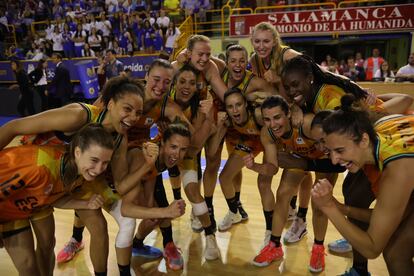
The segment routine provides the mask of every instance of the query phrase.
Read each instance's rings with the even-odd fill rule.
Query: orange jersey
[[[46,207],[64,195],[66,191],[62,181],[62,177],[64,168],[63,158],[64,152],[64,147],[56,146],[47,146],[28,145],[9,148],[0,151],[0,181],[1,185],[0,202],[0,223],[3,223],[15,220],[29,218],[32,213]]]
[[[341,98],[347,93],[343,89],[335,85],[323,84],[318,91],[310,108],[310,112],[312,112],[315,114],[323,110],[333,110],[336,108],[341,106]],[[384,111],[383,105],[383,101],[377,98],[375,103],[368,108],[372,111],[380,112]]]
[[[291,131],[284,137],[276,137],[273,132],[269,127],[268,132],[271,138],[277,143],[281,144],[284,151],[291,153],[296,154],[304,158],[313,159],[317,159],[322,158],[325,154],[317,149],[315,145],[316,142],[309,138],[305,136],[303,132],[301,127],[299,128],[291,128]]]
[[[378,193],[379,189],[379,180],[382,172],[388,163],[401,158],[414,158],[414,115],[390,115],[378,120],[374,126],[377,133],[377,138],[378,138],[374,147],[376,165],[374,170],[373,166],[365,166],[364,171],[370,179],[372,189],[374,193]]]
[[[162,99],[155,104],[149,111],[142,115],[138,121],[133,127],[128,130],[128,137],[129,147],[141,147],[143,142],[149,141],[150,137],[150,130],[153,124],[164,119],[165,117],[165,111],[168,101],[171,101],[166,94]]]

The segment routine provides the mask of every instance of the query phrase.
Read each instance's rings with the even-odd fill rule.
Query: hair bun
[[[346,111],[352,111],[352,106],[355,101],[356,101],[356,97],[352,94],[345,94],[341,99],[341,110]]]

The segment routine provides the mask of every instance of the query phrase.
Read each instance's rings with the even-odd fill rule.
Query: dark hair
[[[234,44],[229,46],[226,48],[226,53],[225,58],[226,56],[226,62],[228,61],[230,53],[234,51],[240,51],[244,52],[246,58],[248,58],[248,54],[246,48],[243,46],[238,44]],[[247,63],[247,60],[246,61]]]
[[[311,123],[311,129],[315,127],[316,126],[322,126],[324,120],[335,111],[331,110],[324,110],[319,112],[314,116],[314,117]]]
[[[278,95],[273,95],[268,97],[264,100],[264,101],[261,106],[261,110],[263,111],[263,109],[269,109],[275,107],[280,107],[285,114],[287,115],[289,112],[289,106],[286,100],[282,97]]]
[[[158,59],[154,59],[150,65],[148,70],[147,73],[148,74],[150,73],[153,68],[158,67],[162,67],[168,69],[173,69],[172,65],[171,64],[168,60],[157,58]]]
[[[21,62],[15,59],[14,59],[12,60],[11,60],[10,64],[13,63],[17,64],[16,65],[16,72],[23,70],[23,67]]]
[[[162,139],[164,143],[165,142],[171,138],[172,136],[176,134],[185,137],[189,137],[187,138],[191,139],[191,133],[187,125],[183,122],[178,119],[176,121],[168,125],[167,129],[164,131]]]
[[[109,49],[108,51],[107,49],[107,54],[109,52],[113,54],[114,55],[116,55],[116,51],[113,49]]]
[[[247,101],[242,92],[239,88],[235,87],[233,87],[229,89],[224,93],[224,98],[223,100],[224,104],[226,100],[230,95],[234,94],[237,94],[241,96],[245,102]]]
[[[357,99],[366,98],[367,94],[363,89],[353,82],[346,78],[338,76],[329,72],[324,71],[314,62],[312,58],[306,55],[299,55],[289,60],[285,65],[282,71],[282,79],[288,74],[292,72],[298,72],[306,76],[313,75],[313,80],[318,84],[328,84],[335,85],[343,89],[346,93],[350,93],[354,95]]]
[[[47,62],[46,61],[45,59],[40,59],[36,67],[36,69],[39,69],[43,71],[43,63]]]
[[[197,114],[200,101],[200,97],[199,90],[196,84],[196,90],[197,90],[192,97],[189,102],[189,105],[191,109],[192,118],[191,119],[195,118]],[[195,75],[196,79],[199,72],[193,67],[188,64],[184,64],[178,71],[174,77],[173,85],[172,87],[176,88],[177,80],[178,82],[178,77],[184,72],[191,72]]]
[[[62,55],[59,53],[53,53],[53,55],[57,58],[55,59],[62,60]]]
[[[65,155],[65,166],[62,180],[64,184],[65,189],[69,192],[74,189],[75,181],[78,177],[78,169],[75,160],[75,148],[79,147],[82,152],[88,149],[91,145],[95,144],[107,149],[114,150],[115,147],[112,135],[104,129],[103,125],[96,123],[91,123],[86,125],[75,134],[72,139],[68,147],[68,150]]]
[[[142,98],[144,101],[144,86],[141,81],[129,77],[123,76],[118,76],[112,78],[106,82],[101,93],[102,95],[102,101],[106,107],[112,98],[115,102],[121,97],[126,94],[130,93],[135,94]]]
[[[340,109],[332,112],[322,123],[323,131],[328,135],[332,133],[347,134],[353,137],[353,141],[356,143],[360,142],[364,133],[367,133],[371,142],[373,142],[377,139],[376,137],[376,133],[372,124],[366,111],[361,111],[355,110],[352,106],[356,99],[353,95],[347,94],[349,95],[344,95],[341,99],[341,105]]]

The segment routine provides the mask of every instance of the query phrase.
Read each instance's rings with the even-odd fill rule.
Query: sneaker
[[[345,272],[346,273],[339,275],[342,276],[360,276],[360,274],[353,268],[349,268],[351,269]],[[369,272],[368,271],[368,276],[372,275]]]
[[[204,255],[206,260],[213,260],[218,259],[220,255],[220,251],[219,251],[216,239],[214,235],[207,235],[206,238],[206,245]]]
[[[253,264],[257,266],[262,267],[270,265],[273,261],[276,261],[282,259],[284,254],[281,246],[277,247],[276,246],[274,242],[270,241],[269,242],[260,252],[253,260]]]
[[[291,221],[295,219],[296,217],[296,210],[294,209],[289,205],[289,208],[287,221]]]
[[[191,227],[194,232],[199,233],[203,231],[203,227],[200,221],[197,216],[194,215],[192,211],[191,213],[190,218],[191,223]]]
[[[239,202],[238,208],[238,212],[239,212],[242,218],[242,222],[243,221],[249,220],[247,219],[249,218],[247,213],[244,209],[241,202]]]
[[[173,270],[179,270],[183,268],[183,259],[180,252],[173,242],[169,242],[165,247],[164,249],[164,253],[163,254],[169,268]]]
[[[272,232],[270,230],[266,230],[265,232],[264,239],[263,247],[261,248],[263,248],[267,245],[269,244]]]
[[[318,273],[323,271],[325,266],[325,249],[323,245],[314,244],[312,249],[310,262],[309,269],[310,271],[314,273]]]
[[[143,257],[149,259],[156,259],[160,258],[163,254],[161,250],[155,247],[147,245],[143,245],[145,246],[137,248],[132,248],[132,256],[137,257]]]
[[[347,240],[342,238],[343,239],[339,239],[328,244],[328,247],[330,251],[337,253],[345,253],[350,252],[352,251],[352,247]]]
[[[307,233],[307,223],[301,218],[297,217],[293,222],[289,229],[288,230],[285,234],[283,239],[285,243],[294,243],[300,241]]]
[[[67,262],[71,260],[72,260],[76,253],[83,249],[84,248],[84,244],[81,240],[81,242],[78,242],[72,237],[70,240],[58,254],[57,257],[57,262],[60,263]]]
[[[224,218],[220,223],[218,227],[219,231],[225,231],[231,228],[232,225],[238,223],[242,221],[242,216],[238,213],[240,212],[234,213],[229,210],[225,217]]]

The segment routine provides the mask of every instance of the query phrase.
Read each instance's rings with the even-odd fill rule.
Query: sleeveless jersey
[[[343,89],[335,85],[323,84],[318,91],[314,99],[309,111],[315,113],[315,114],[323,110],[333,110],[341,105],[341,97],[347,93]],[[377,98],[375,103],[369,106],[370,111],[383,112],[384,110],[383,105],[383,101]]]
[[[1,185],[0,200],[0,223],[21,219],[29,218],[32,213],[46,207],[64,195],[66,191],[62,182],[62,178],[64,167],[63,156],[65,150],[63,146],[48,146],[26,145],[4,149],[0,153],[0,181]]]
[[[379,189],[379,181],[381,173],[389,162],[402,158],[414,158],[414,115],[390,115],[378,120],[374,126],[377,133],[377,140],[374,146],[374,155],[376,163],[376,168],[377,174],[374,173],[372,168],[365,166],[364,171],[370,179],[372,189],[375,194],[377,194]]]
[[[261,78],[264,78],[264,74],[271,68],[271,64],[268,66],[267,67],[264,63],[264,59],[260,58],[255,52],[254,57],[256,65],[256,75]],[[291,48],[287,46],[282,46],[282,50],[281,53],[282,59],[285,52]],[[271,63],[273,63],[274,62],[273,59],[274,59],[273,55],[273,51],[272,50],[271,59]],[[284,65],[284,62],[283,63]]]
[[[195,116],[196,115],[192,113],[191,106],[189,106],[184,110],[182,110],[182,111],[184,115],[191,123],[193,116]],[[169,95],[169,97],[172,101],[176,102],[176,93],[175,86],[172,86],[168,95]]]
[[[273,132],[269,127],[268,132],[271,138],[277,143],[282,144],[284,151],[291,153],[296,154],[304,158],[311,159],[318,159],[326,155],[315,147],[315,142],[304,135],[302,128],[299,128],[291,128],[291,130],[286,137],[276,137]]]

